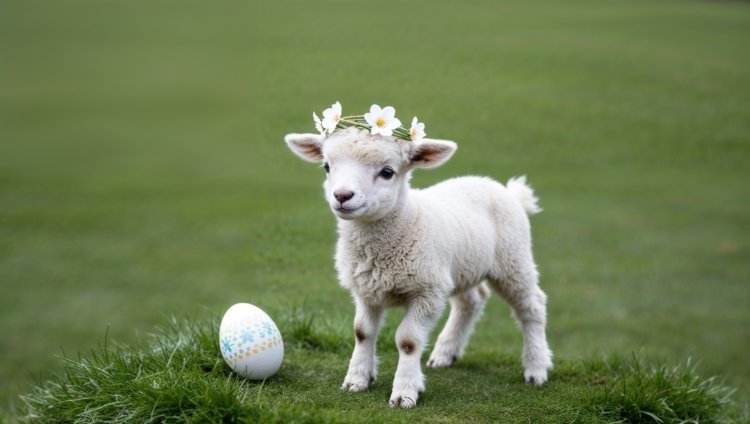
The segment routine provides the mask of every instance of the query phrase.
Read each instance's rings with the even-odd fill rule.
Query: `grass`
[[[563,361],[556,372],[557,381],[544,388],[528,387],[522,383],[518,360],[502,355],[483,362],[467,361],[447,370],[428,371],[431,387],[426,393],[419,412],[390,410],[386,407],[388,384],[380,381],[370,392],[355,394],[338,391],[340,365],[345,365],[348,352],[342,352],[341,346],[351,347],[351,338],[311,323],[313,317],[299,314],[285,318],[281,332],[292,335],[286,342],[287,356],[278,374],[262,383],[252,383],[235,376],[224,362],[218,349],[218,318],[200,321],[171,319],[168,326],[137,346],[108,346],[108,340],[91,352],[66,361],[65,373],[41,384],[24,397],[20,417],[25,422],[137,422],[141,423],[196,422],[300,422],[305,423],[402,421],[407,422],[559,422],[708,423],[731,422],[741,417],[729,397],[730,391],[713,379],[705,379],[689,364],[672,368],[664,366],[649,367],[637,358],[628,360],[596,358],[574,363]],[[490,385],[469,383],[481,374],[489,378]],[[339,359],[339,366],[332,366],[330,361],[310,360],[313,356]],[[392,357],[397,354],[380,340],[381,347]],[[325,344],[310,342],[322,338],[337,343]],[[394,362],[387,358],[385,368],[392,368]],[[467,382],[457,388],[455,383]]]
[[[194,322],[171,320],[168,326],[142,347],[119,346],[112,350],[106,343],[87,355],[80,355],[75,359],[66,359],[65,374],[40,385],[35,391],[23,397],[25,407],[21,415],[22,420],[42,422],[247,422],[307,422],[303,408],[268,408],[261,400],[263,384],[250,389],[248,383],[231,375],[217,348],[218,320],[200,325]],[[313,415],[310,421],[315,421],[323,414]]]
[[[549,339],[557,361],[556,377],[541,392],[515,386],[521,337],[501,300],[492,299],[469,347],[462,368],[429,375],[429,391],[417,412],[396,416],[438,421],[506,413],[508,417],[569,417],[575,397],[557,397],[567,384],[564,371],[593,356],[638,353],[644,363],[684,364],[688,357],[700,362],[704,375],[716,375],[737,390],[733,398],[741,406],[750,398],[749,334],[750,305],[750,71],[750,8],[743,2],[573,0],[566,2],[427,1],[360,3],[333,0],[262,3],[174,1],[0,0],[0,404],[11,415],[21,407],[19,397],[63,369],[55,354],[95,349],[107,327],[111,338],[140,350],[139,339],[165,316],[221,312],[237,301],[254,302],[275,317],[304,302],[315,318],[288,328],[294,333],[325,323],[336,323],[291,352],[282,375],[301,376],[313,369],[312,384],[279,379],[262,389],[278,398],[278,406],[316,398],[303,411],[349,418],[336,389],[312,396],[322,380],[335,389],[349,353],[330,334],[350,331],[353,312],[348,294],[337,286],[331,260],[336,226],[321,197],[322,170],[299,161],[283,146],[283,134],[313,130],[310,114],[340,99],[346,113],[362,113],[373,103],[394,105],[403,121],[417,114],[431,136],[458,141],[459,151],[444,168],[415,174],[414,186],[425,186],[449,176],[481,173],[501,180],[527,173],[545,211],[532,219],[536,256],[549,299]],[[350,401],[372,405],[365,412],[379,418],[393,369],[392,332],[385,335],[382,380],[374,390]],[[465,382],[460,399],[449,396],[457,381]],[[385,323],[393,329],[400,315],[396,311]]]
[[[701,378],[689,359],[685,364],[670,367],[663,364],[644,370],[644,366],[637,359],[631,363],[618,363],[618,369],[613,379],[605,388],[600,407],[606,417],[627,422],[655,422],[662,423],[713,422],[728,421],[727,417],[721,418],[716,414],[731,403],[731,390],[717,383],[715,378]]]

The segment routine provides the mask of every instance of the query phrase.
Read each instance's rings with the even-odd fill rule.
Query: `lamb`
[[[547,381],[547,373],[552,367],[552,355],[546,340],[546,295],[538,285],[538,274],[531,250],[530,224],[527,215],[540,212],[535,195],[523,177],[510,179],[506,187],[490,178],[470,176],[450,179],[426,189],[412,189],[409,183],[412,169],[440,167],[457,149],[455,142],[433,139],[416,142],[371,133],[355,127],[337,129],[329,134],[287,134],[285,141],[293,152],[306,161],[322,163],[327,175],[323,186],[326,200],[337,218],[338,230],[335,263],[341,286],[351,291],[356,308],[354,323],[355,346],[341,390],[356,392],[366,390],[377,377],[376,342],[385,308],[401,306],[407,311],[395,334],[399,359],[389,403],[391,407],[411,408],[416,405],[419,394],[425,390],[425,381],[420,362],[429,334],[444,310],[446,303],[450,303],[450,315],[432,350],[426,366],[436,368],[449,366],[461,357],[474,326],[489,296],[489,286],[511,305],[524,335],[522,359],[526,384],[541,385]]]

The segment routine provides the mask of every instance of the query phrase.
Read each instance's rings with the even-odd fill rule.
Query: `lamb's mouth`
[[[350,208],[345,206],[339,206],[335,208],[335,211],[342,214],[350,214],[361,209],[364,205],[359,206],[354,208]]]

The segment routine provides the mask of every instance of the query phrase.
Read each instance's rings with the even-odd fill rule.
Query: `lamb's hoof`
[[[432,368],[442,368],[451,366],[454,362],[458,359],[456,355],[442,355],[433,353],[430,357],[427,363],[427,367]]]
[[[389,406],[392,408],[397,408],[408,409],[416,406],[417,399],[418,397],[418,393],[414,393],[406,394],[393,394],[389,402]]]
[[[394,382],[394,387],[389,401],[389,405],[391,408],[395,408],[399,407],[403,409],[408,409],[416,406],[419,395],[424,392],[425,388],[423,383],[415,384],[399,384],[398,382]]]
[[[367,390],[367,386],[362,386],[352,383],[346,383],[342,384],[341,391],[359,392]]]
[[[365,378],[361,376],[350,376],[348,375],[345,380],[341,387],[341,391],[359,392],[367,390],[372,382],[374,381],[374,377]]]
[[[536,386],[540,386],[544,384],[547,380],[547,369],[542,369],[540,370],[525,370],[524,375],[525,381],[527,385]]]

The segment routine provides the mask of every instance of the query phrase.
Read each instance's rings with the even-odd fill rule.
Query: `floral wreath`
[[[417,117],[413,118],[410,129],[401,126],[401,121],[395,117],[395,109],[391,106],[387,106],[383,108],[374,103],[370,108],[370,112],[363,115],[358,115],[342,117],[342,107],[338,101],[329,108],[323,111],[323,117],[322,121],[314,111],[313,118],[316,128],[321,135],[330,134],[338,128],[355,127],[370,130],[371,134],[380,134],[384,136],[390,136],[409,141],[418,141],[425,137],[425,124],[418,121]]]

